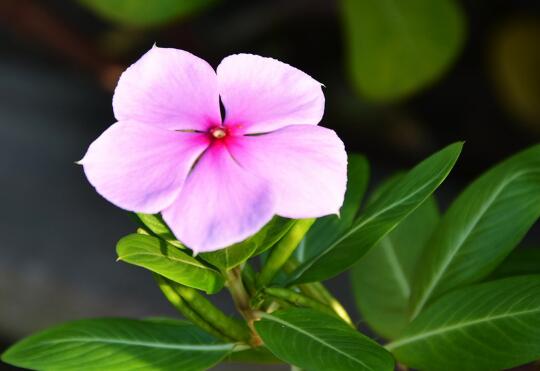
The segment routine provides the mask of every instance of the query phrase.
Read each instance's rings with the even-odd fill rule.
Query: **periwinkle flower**
[[[292,218],[309,218],[338,213],[345,193],[347,159],[343,143],[332,130],[317,126],[324,112],[324,96],[320,84],[302,71],[276,60],[248,54],[231,55],[222,61],[216,71],[205,61],[185,51],[155,46],[122,74],[113,98],[113,108],[117,121],[91,144],[81,163],[89,181],[103,197],[123,209],[144,213],[160,213],[178,239],[196,252],[213,251],[243,240],[256,232],[275,215]],[[225,118],[221,119],[220,98],[224,106]]]

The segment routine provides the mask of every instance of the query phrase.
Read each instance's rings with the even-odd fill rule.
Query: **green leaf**
[[[131,234],[123,238],[118,242],[117,247],[118,260],[142,267],[159,274],[175,282],[191,287],[205,291],[210,294],[217,292],[223,287],[224,281],[220,273],[213,269],[208,267],[199,261],[166,242],[155,237],[138,234]]]
[[[525,248],[523,249],[515,249],[496,269],[489,277],[490,280],[520,275],[535,274],[540,274],[540,248]]]
[[[233,268],[241,264],[254,255],[260,254],[268,249],[278,242],[293,225],[295,220],[276,216],[257,233],[251,237],[239,243],[233,245],[227,248],[207,253],[201,253],[199,256],[204,260],[210,263],[223,271]]]
[[[132,215],[139,224],[152,234],[160,238],[177,247],[185,249],[186,247],[180,242],[176,238],[173,233],[167,225],[159,214],[151,214],[133,213]]]
[[[465,31],[463,16],[461,11],[453,0],[343,0],[343,12],[348,48],[348,65],[353,82],[363,96],[374,101],[388,101],[402,98],[434,82],[445,72],[456,58],[463,44]]]
[[[364,194],[368,185],[369,173],[369,164],[364,156],[357,154],[349,154],[348,161],[348,175],[347,190],[345,196],[343,205],[340,211],[340,216],[332,215],[326,216],[318,219],[308,232],[302,243],[296,251],[296,257],[300,263],[316,255],[328,246],[350,227],[357,214]]]
[[[305,262],[294,272],[290,281],[296,283],[319,281],[337,275],[351,266],[363,256],[367,251],[381,240],[386,234],[390,232],[408,215],[412,212],[427,199],[444,180],[454,165],[461,151],[463,143],[459,142],[448,146],[420,163],[385,191],[380,197],[367,207],[350,229],[318,255]]]
[[[282,361],[277,358],[266,348],[262,346],[255,348],[251,348],[244,350],[231,352],[228,357],[223,361],[228,362],[238,362],[242,363],[263,364],[282,364]]]
[[[161,0],[157,1],[139,0],[80,0],[81,3],[102,17],[111,21],[131,26],[153,26],[169,22],[181,17],[188,15],[213,3],[216,0]]]
[[[407,217],[389,234],[384,238],[359,261],[351,271],[352,284],[357,306],[368,325],[384,337],[392,339],[398,336],[409,322],[409,302],[414,274],[418,268],[418,261],[428,239],[439,220],[439,212],[434,198],[430,197],[426,201]]]
[[[392,356],[378,344],[350,327],[342,321],[333,317],[314,310],[296,308],[269,314],[263,313],[260,321],[254,322],[257,332],[263,340],[267,348],[279,358],[298,367],[310,370],[361,371],[365,370],[378,371],[393,370],[394,364]]]
[[[508,159],[487,172],[471,184],[453,203],[443,217],[429,242],[429,246],[421,260],[421,269],[416,277],[411,301],[412,317],[416,316],[429,301],[451,289],[481,280],[492,272],[521,240],[540,215],[540,145],[536,145]]]
[[[110,371],[121,370],[196,370],[207,369],[217,363],[233,350],[234,344],[221,344],[208,335],[187,322],[120,319],[94,319],[71,322],[43,331],[22,340],[7,350],[1,357],[4,362],[20,367],[37,370],[67,370],[89,371],[106,370]]]
[[[396,356],[399,361],[411,367],[425,370],[468,371],[495,370],[506,369],[540,359],[540,291],[540,275],[514,277],[481,284],[454,291],[442,297],[424,311],[413,321],[400,338],[386,347]]]

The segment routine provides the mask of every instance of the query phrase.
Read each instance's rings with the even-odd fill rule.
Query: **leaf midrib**
[[[135,256],[152,256],[161,258],[177,262],[188,264],[203,270],[212,271],[211,269],[199,263],[196,263],[191,261],[164,255],[160,254],[145,252],[138,252],[136,253],[129,254],[123,255],[118,257],[119,260],[125,260],[125,258]]]
[[[506,187],[520,177],[527,174],[538,172],[532,170],[530,171],[525,171],[517,172],[512,176],[508,177],[505,181],[501,182],[499,188],[494,192],[484,208],[480,210],[477,217],[471,224],[466,233],[464,233],[462,239],[450,253],[447,259],[444,260],[440,270],[438,270],[427,289],[421,297],[413,311],[411,317],[413,319],[418,315],[426,303],[428,298],[433,292],[439,282],[450,264],[452,263],[453,259],[462,247],[470,237],[472,232],[476,227],[482,218],[488,211],[500,194],[504,191]]]
[[[337,348],[332,345],[301,328],[291,324],[291,323],[282,320],[269,314],[263,313],[261,316],[266,319],[273,321],[288,327],[306,336],[323,345],[348,358],[361,365],[367,369],[374,371],[374,370],[360,360]]]
[[[535,309],[516,312],[508,312],[493,316],[486,317],[468,321],[465,321],[451,325],[428,331],[423,333],[398,340],[390,343],[385,346],[387,350],[391,351],[408,344],[441,334],[458,330],[461,330],[466,327],[477,325],[484,322],[495,321],[511,317],[517,317],[522,315],[526,315],[534,313],[540,313],[540,308],[535,308]]]
[[[94,337],[90,338],[80,337],[72,337],[74,338],[43,341],[36,344],[32,347],[26,347],[26,350],[45,345],[53,345],[65,343],[74,343],[78,342],[83,343],[98,343],[102,344],[125,345],[140,347],[162,349],[186,350],[189,351],[202,351],[206,350],[211,351],[229,350],[233,348],[235,344],[212,344],[208,345],[194,344],[177,344],[157,342],[153,342],[129,340],[111,339]]]
[[[415,192],[411,193],[405,197],[400,199],[396,201],[365,219],[360,223],[358,225],[354,226],[345,233],[337,240],[330,245],[329,248],[324,251],[319,255],[308,262],[304,264],[305,268],[303,268],[296,273],[295,277],[298,278],[311,268],[314,264],[331,251],[335,249],[335,247],[348,238],[365,225],[397,205],[401,204],[405,202],[432,184],[431,182],[427,182],[421,187],[417,188]],[[438,178],[441,173],[447,172],[448,168],[446,166],[443,170],[438,172],[437,175],[431,178]],[[430,196],[427,194],[426,199]],[[443,179],[438,183],[442,183]],[[410,211],[411,213],[414,209]]]
[[[386,257],[402,295],[405,299],[409,298],[411,291],[410,285],[406,277],[404,270],[397,257],[394,248],[391,238],[387,237],[381,241],[382,247]]]

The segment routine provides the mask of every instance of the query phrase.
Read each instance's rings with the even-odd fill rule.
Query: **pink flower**
[[[118,121],[91,144],[81,163],[89,181],[103,197],[123,209],[144,213],[160,213],[178,239],[196,252],[213,251],[243,240],[256,232],[275,215],[291,218],[317,217],[337,213],[342,204],[346,185],[346,155],[343,144],[334,131],[318,126],[324,112],[324,97],[320,83],[301,71],[276,60],[248,54],[233,55],[224,59],[215,71],[203,60],[183,50],[154,47],[125,71],[120,79],[113,98],[114,115]],[[224,121],[220,113],[220,97],[225,109]]]

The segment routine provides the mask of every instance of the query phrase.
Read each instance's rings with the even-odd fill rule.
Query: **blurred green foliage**
[[[496,33],[492,42],[491,55],[492,71],[498,94],[507,111],[515,116],[523,122],[536,129],[540,130],[540,24],[537,19],[526,17],[515,17],[504,24]]]
[[[464,21],[461,10],[453,0],[343,0],[343,13],[347,42],[349,71],[354,84],[364,97],[373,101],[390,101],[405,97],[433,82],[442,75],[455,59],[463,44],[465,33]]]
[[[169,22],[186,15],[188,15],[215,2],[217,0],[80,0],[80,2],[95,12],[108,20],[126,25],[147,27],[148,26],[153,26]]]

